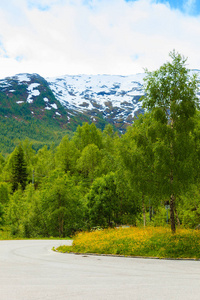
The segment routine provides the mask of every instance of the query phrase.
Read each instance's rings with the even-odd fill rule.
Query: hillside
[[[43,78],[36,74],[20,74],[13,77],[5,78],[4,80],[0,80],[0,151],[4,154],[10,153],[14,148],[20,139],[21,140],[28,139],[32,141],[36,150],[44,144],[58,144],[65,134],[71,134],[76,129],[77,125],[89,120],[83,116],[79,116],[73,117],[73,122],[69,122],[69,115],[67,111],[55,97],[49,86],[48,82]]]

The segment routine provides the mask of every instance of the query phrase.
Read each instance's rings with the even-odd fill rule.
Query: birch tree
[[[190,70],[186,68],[186,59],[178,53],[174,51],[170,53],[171,61],[166,63],[156,71],[152,72],[146,71],[146,75],[144,87],[146,95],[143,100],[143,104],[144,108],[151,112],[154,121],[152,125],[153,131],[156,136],[153,146],[153,150],[155,155],[155,168],[157,176],[157,181],[159,184],[159,189],[162,194],[169,198],[170,206],[170,219],[172,232],[175,233],[176,229],[174,211],[175,213],[175,205],[177,196],[187,189],[193,178],[196,158],[194,149],[195,145],[194,141],[193,132],[195,128],[195,123],[194,119],[198,105],[198,99],[196,95],[198,87],[196,76],[191,74]]]

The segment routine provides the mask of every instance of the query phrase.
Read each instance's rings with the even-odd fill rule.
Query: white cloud
[[[116,74],[130,74],[142,72],[144,68],[155,69],[168,59],[169,52],[174,49],[188,57],[189,66],[193,68],[200,68],[200,44],[199,40],[200,32],[200,18],[186,15],[177,10],[171,10],[168,5],[156,3],[150,0],[140,0],[132,2],[126,2],[122,0],[47,0],[18,0],[18,6],[13,4],[17,2],[13,0],[8,1],[4,1],[4,5],[0,5],[0,77],[11,75],[22,72],[37,73],[43,76],[53,76],[65,74],[78,74],[82,73],[93,74],[101,73]],[[188,9],[192,6],[194,1],[187,1]]]

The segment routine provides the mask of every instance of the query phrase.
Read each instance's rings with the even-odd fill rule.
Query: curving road
[[[125,258],[102,256],[94,256],[67,254],[58,253],[51,251],[52,247],[71,243],[71,241],[45,240],[24,240],[20,241],[0,241],[0,300],[74,300],[108,300],[130,300],[158,300],[172,299],[183,300],[193,300],[200,299],[200,261],[179,261],[148,259]]]

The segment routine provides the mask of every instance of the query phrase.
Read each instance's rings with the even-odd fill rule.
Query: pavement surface
[[[19,241],[0,241],[0,300],[69,300],[73,299],[80,300],[127,300],[147,300],[175,300],[200,300],[200,261],[166,260],[101,256],[66,254],[58,253],[51,250],[53,246],[58,246],[64,244],[70,245],[71,241],[45,240],[23,240]]]

